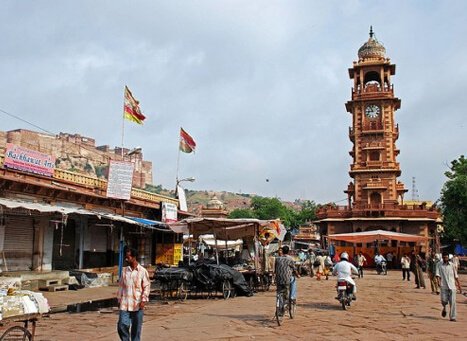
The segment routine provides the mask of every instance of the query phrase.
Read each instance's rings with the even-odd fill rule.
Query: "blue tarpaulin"
[[[455,247],[454,252],[455,254],[460,255],[467,255],[467,248],[464,248],[461,244],[457,244]]]
[[[166,227],[167,226],[166,224],[159,221],[152,220],[143,218],[135,217],[125,217],[127,218],[142,224],[150,226]]]

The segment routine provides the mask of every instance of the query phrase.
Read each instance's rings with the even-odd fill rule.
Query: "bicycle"
[[[295,316],[296,308],[296,302],[290,298],[289,290],[289,285],[278,285],[276,296],[276,306],[275,317],[279,327],[283,320],[286,311],[288,310],[290,319],[291,318],[292,320]]]

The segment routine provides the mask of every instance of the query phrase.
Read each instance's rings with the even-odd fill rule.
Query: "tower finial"
[[[373,38],[374,33],[371,25],[370,28],[370,34],[369,32],[370,38]]]

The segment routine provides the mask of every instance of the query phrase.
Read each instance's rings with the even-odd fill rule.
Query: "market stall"
[[[227,252],[234,245],[242,245],[241,259],[245,262],[237,262],[233,267],[242,273],[253,289],[259,286],[269,288],[269,285],[263,285],[266,280],[270,283],[270,276],[266,273],[273,269],[268,268],[268,249],[270,242],[276,239],[283,240],[286,230],[278,220],[238,219],[216,218],[190,218],[170,225],[174,231],[182,232],[190,237],[188,240],[190,244],[188,248],[189,252],[188,259],[190,265],[193,258],[193,249],[191,243],[207,235],[214,236],[206,244],[211,244],[215,259],[216,264],[220,265],[220,252],[224,251],[223,261],[227,260]]]
[[[379,230],[338,234],[332,234],[327,236],[330,243],[337,241],[351,243],[351,245],[343,245],[335,246],[335,250],[337,254],[346,251],[353,257],[359,252],[362,251],[366,258],[369,265],[373,265],[373,259],[377,251],[384,256],[388,252],[392,252],[398,260],[402,254],[409,253],[413,248],[412,244],[416,245],[420,243],[427,242],[430,237],[383,230]],[[398,246],[393,247],[381,244],[393,241],[399,243]],[[365,243],[373,245],[371,247],[364,247]],[[400,241],[404,243],[404,246],[400,246]]]

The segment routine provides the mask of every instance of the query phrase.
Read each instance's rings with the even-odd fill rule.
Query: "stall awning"
[[[76,214],[83,215],[95,216],[101,219],[106,219],[114,221],[118,221],[129,224],[136,225],[144,227],[151,226],[144,223],[116,214],[104,212],[89,210],[79,207],[68,206],[58,205],[53,205],[45,203],[34,202],[22,200],[5,198],[0,198],[0,206],[2,206],[11,209],[18,209],[18,208],[46,213],[58,213],[64,215]]]
[[[335,234],[329,235],[328,238],[330,240],[337,240],[356,243],[367,242],[371,242],[377,240],[395,240],[407,242],[413,242],[426,241],[429,237],[408,234],[389,231],[381,230],[377,230],[373,231],[369,231],[351,233]]]
[[[268,222],[266,221],[255,219],[239,219],[217,218],[189,218],[173,224],[170,224],[170,228],[174,231],[178,231],[178,233],[192,234],[196,238],[201,235],[206,234],[212,234],[216,236],[216,238],[227,240],[234,240],[249,236],[254,237],[259,226]]]

